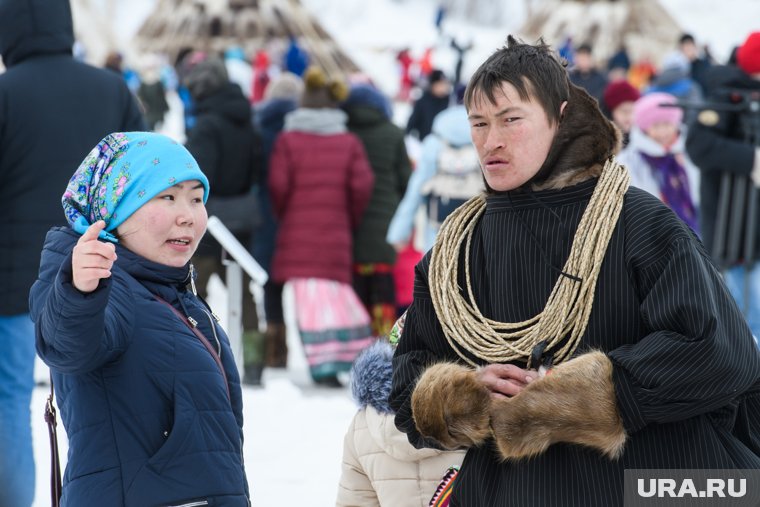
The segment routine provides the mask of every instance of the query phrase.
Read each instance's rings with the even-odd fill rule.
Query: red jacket
[[[274,281],[281,283],[293,278],[320,278],[352,283],[352,231],[357,226],[368,203],[373,188],[374,176],[362,144],[357,137],[349,133],[322,135],[296,131],[281,133],[275,144],[270,163],[269,187],[275,215],[279,222],[272,271]]]

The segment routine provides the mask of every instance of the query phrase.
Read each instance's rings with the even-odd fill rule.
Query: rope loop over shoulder
[[[476,306],[472,285],[470,254],[474,230],[486,208],[486,198],[484,194],[472,198],[448,216],[441,227],[431,255],[429,281],[432,303],[448,343],[467,364],[478,366],[463,351],[490,363],[524,362],[529,364],[532,350],[541,340],[547,340],[546,350],[553,352],[556,365],[572,357],[587,326],[592,309],[597,280],[603,259],[622,208],[624,196],[629,186],[630,177],[626,169],[612,158],[607,161],[576,231],[570,252],[562,271],[572,276],[559,276],[542,312],[523,322],[505,323],[486,318]],[[458,286],[460,256],[463,247],[465,258],[466,299]]]

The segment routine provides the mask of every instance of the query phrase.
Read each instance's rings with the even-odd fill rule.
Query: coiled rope
[[[471,282],[470,263],[471,244],[475,227],[486,208],[486,198],[482,195],[472,198],[447,217],[441,227],[431,256],[429,280],[432,302],[447,341],[462,359],[471,365],[477,366],[463,351],[467,351],[476,357],[491,363],[505,363],[515,361],[529,362],[533,348],[541,341],[547,340],[546,350],[552,350],[568,337],[561,349],[553,351],[555,364],[571,358],[587,326],[592,308],[597,279],[606,250],[622,208],[624,194],[628,189],[630,177],[626,169],[612,158],[607,161],[576,231],[569,256],[562,270],[571,277],[560,274],[542,312],[526,321],[514,323],[503,323],[486,318],[476,306]],[[461,294],[458,283],[459,257],[463,244],[465,249],[465,275],[468,300]]]

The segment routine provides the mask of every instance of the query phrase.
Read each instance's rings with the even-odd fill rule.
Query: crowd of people
[[[461,56],[453,76],[433,66],[429,51],[419,79],[411,79],[409,51],[399,53],[400,99],[411,109],[404,125],[396,124],[394,101],[365,75],[344,76],[315,64],[295,36],[280,54],[231,47],[219,54],[186,47],[174,60],[147,54],[133,72],[116,51],[97,69],[76,57],[68,0],[47,0],[29,7],[13,2],[0,3],[0,167],[9,212],[0,225],[0,275],[6,288],[0,301],[0,506],[29,507],[36,487],[29,418],[35,351],[48,367],[70,446],[61,505],[251,505],[244,462],[243,385],[261,386],[263,369],[288,366],[283,289],[293,293],[295,327],[315,386],[350,389],[359,408],[346,434],[337,505],[616,505],[622,503],[624,469],[760,468],[755,422],[760,414],[760,267],[760,218],[746,215],[760,185],[760,134],[749,120],[760,95],[760,31],[750,34],[722,65],[685,33],[659,64],[632,61],[624,46],[602,67],[594,59],[592,44],[554,48],[509,37],[463,85],[461,59],[468,48],[451,40]],[[238,375],[229,340],[206,301],[210,277],[225,275],[221,245],[204,232],[208,216],[218,216],[268,274],[262,323],[251,293],[245,291],[242,308],[243,375]],[[182,140],[160,133],[174,92],[182,99],[185,132]],[[63,78],[58,87],[44,86],[50,72]]]

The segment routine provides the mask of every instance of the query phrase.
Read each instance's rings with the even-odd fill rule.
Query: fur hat
[[[662,104],[675,104],[677,101],[676,97],[670,94],[657,92],[645,95],[638,100],[634,106],[633,119],[634,123],[640,130],[645,131],[657,122],[664,122],[679,126],[683,119],[683,110],[678,107],[667,107]]]
[[[610,83],[604,90],[603,99],[607,109],[611,112],[613,111],[624,102],[636,102],[640,97],[640,92],[626,80],[622,79]]]
[[[305,108],[334,108],[348,97],[348,89],[346,85],[342,80],[336,79],[329,79],[324,72],[319,67],[311,66],[305,70],[303,77],[305,87],[301,99],[301,106]]]
[[[228,76],[224,62],[219,58],[215,56],[210,56],[191,67],[184,79],[184,83],[194,100],[199,100],[211,95],[222,88],[225,84],[229,82]]]
[[[738,66],[746,73],[751,75],[760,73],[760,31],[756,31],[749,34],[749,35],[743,44],[738,48],[736,56]]]
[[[290,72],[282,72],[274,79],[269,83],[265,90],[264,95],[264,100],[279,99],[298,101],[303,93],[304,85],[303,80],[295,74]]]
[[[371,406],[381,413],[393,413],[388,401],[391,389],[393,348],[386,340],[379,340],[361,352],[352,365],[351,374],[351,391],[354,399],[361,408]]]

